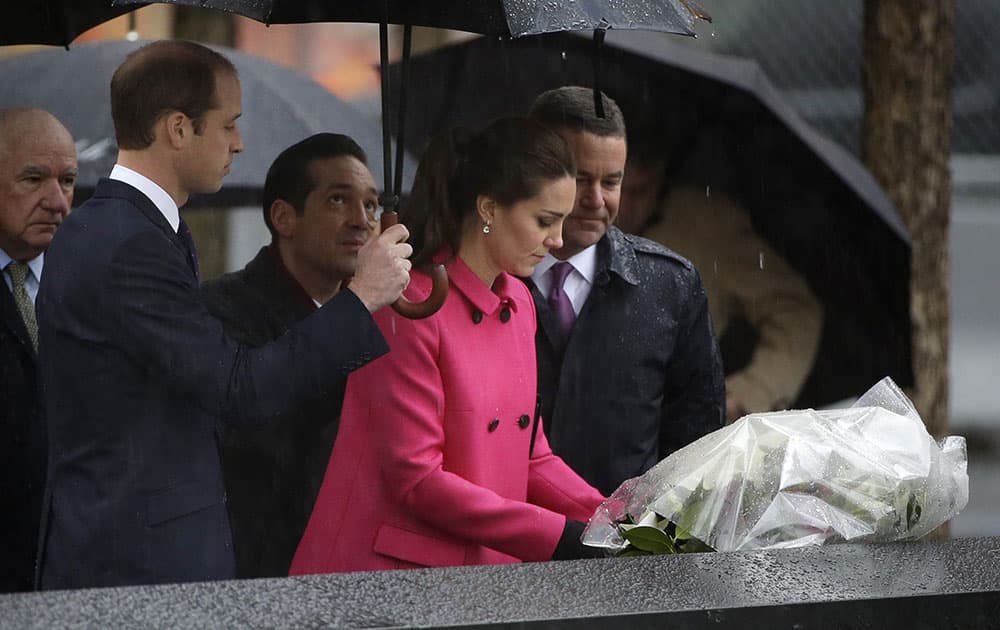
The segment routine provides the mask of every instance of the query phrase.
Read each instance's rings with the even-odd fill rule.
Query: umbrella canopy
[[[817,133],[786,104],[755,62],[708,53],[673,43],[657,33],[609,32],[603,52],[602,86],[621,106],[632,131],[664,135],[664,153],[706,144],[714,149],[701,152],[696,171],[687,178],[734,194],[749,210],[755,226],[804,277],[825,308],[824,329],[817,360],[796,405],[819,406],[859,394],[887,374],[904,387],[913,383],[910,353],[909,277],[910,242],[902,221],[869,172],[848,152]],[[408,146],[418,152],[432,135],[455,125],[481,126],[496,116],[525,112],[539,92],[568,84],[590,85],[593,80],[591,41],[565,32],[506,42],[484,37],[411,58],[407,71],[412,85],[406,122]]]
[[[403,24],[451,29],[508,38],[558,31],[606,29],[642,29],[694,35],[693,22],[700,12],[687,0],[572,0],[561,2],[549,0],[486,0],[459,2],[452,0],[380,0],[357,2],[322,0],[158,0],[162,2],[212,8],[233,12],[269,24],[282,24],[324,22],[361,22]],[[138,5],[149,0],[113,0],[114,5]]]
[[[359,2],[324,0],[157,0],[157,3],[188,5],[231,12],[269,24],[329,22],[368,22],[380,24],[381,65],[386,66],[388,54],[388,23],[406,25],[403,42],[403,65],[410,54],[410,26],[415,25],[459,30],[506,38],[558,31],[593,30],[597,41],[603,41],[603,33],[608,29],[648,29],[694,36],[693,23],[696,18],[711,20],[692,0],[572,0],[565,2],[546,0],[485,0],[458,2],[451,0],[383,0]],[[386,130],[383,137],[384,180],[389,210],[394,210],[401,192],[399,174],[393,179],[392,146]],[[383,114],[388,108],[390,85],[383,77],[382,92]],[[112,0],[112,4],[125,7],[149,4],[143,0]],[[398,90],[400,110],[406,105],[405,82],[401,76]],[[397,173],[402,169],[398,152],[394,166]],[[405,136],[404,125],[398,125],[399,137]]]
[[[377,181],[383,172],[377,158],[381,147],[381,126],[318,84],[295,71],[238,51],[215,47],[235,64],[241,80],[243,113],[240,122],[245,149],[233,162],[232,169],[218,194],[192,197],[191,205],[258,205],[268,168],[279,152],[289,145],[315,133],[326,132],[344,133],[354,138],[369,156],[371,169]],[[64,123],[76,139],[80,165],[76,201],[80,202],[90,195],[99,178],[107,176],[117,156],[108,90],[113,72],[129,53],[141,46],[143,42],[106,41],[76,46],[67,51],[51,49],[0,60],[0,107],[38,107],[48,110]],[[407,155],[407,172],[414,173],[414,161]]]
[[[68,46],[75,38],[86,30],[138,8],[134,6],[122,7],[113,6],[109,0],[8,0],[3,9],[3,18],[0,22],[0,45],[27,44],[42,44]]]

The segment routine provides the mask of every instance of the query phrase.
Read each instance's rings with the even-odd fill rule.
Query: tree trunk
[[[915,383],[914,402],[930,433],[939,438],[947,433],[949,421],[948,355],[949,351],[949,266],[948,242],[951,188],[950,171],[951,106],[954,0],[865,0],[863,75],[865,100],[862,144],[863,158],[902,215],[912,238],[911,291],[912,342]]]
[[[199,207],[182,210],[184,218],[190,229],[197,248],[202,281],[210,280],[222,274],[226,269],[228,245],[226,238],[229,215],[226,208],[210,207]],[[174,18],[174,37],[214,45],[233,47],[235,40],[235,26],[233,14],[221,11],[185,6],[177,6]]]

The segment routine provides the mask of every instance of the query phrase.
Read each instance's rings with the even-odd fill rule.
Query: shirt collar
[[[578,273],[586,280],[588,284],[593,284],[596,272],[597,256],[597,245],[595,244],[568,258],[565,262],[569,262]],[[537,285],[539,279],[556,263],[561,261],[548,253],[545,258],[536,266],[531,276]]]
[[[36,257],[26,262],[36,281],[40,281],[44,264],[44,252]],[[0,249],[0,271],[3,271],[14,259],[7,254],[3,249]]]
[[[169,223],[174,231],[178,230],[180,220],[178,206],[171,196],[161,187],[150,179],[140,173],[116,163],[109,175],[110,179],[116,180],[132,186],[137,189],[149,198]]]

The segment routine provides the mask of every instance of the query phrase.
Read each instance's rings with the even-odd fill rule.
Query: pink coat
[[[491,291],[458,257],[448,265],[451,289],[443,308],[430,319],[410,321],[385,307],[375,317],[392,351],[350,375],[338,436],[312,516],[292,562],[291,574],[541,561],[551,558],[567,518],[587,521],[604,498],[551,452],[540,425],[532,458],[528,458],[536,396],[535,313],[530,293],[518,279],[502,273]],[[429,277],[414,271],[407,297],[418,300],[430,293]]]

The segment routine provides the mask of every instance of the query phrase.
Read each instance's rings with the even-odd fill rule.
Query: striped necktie
[[[38,327],[33,303],[27,291],[25,284],[27,276],[30,271],[27,263],[14,261],[6,267],[12,281],[12,292],[14,301],[24,323],[33,346],[36,351],[38,343]]]

